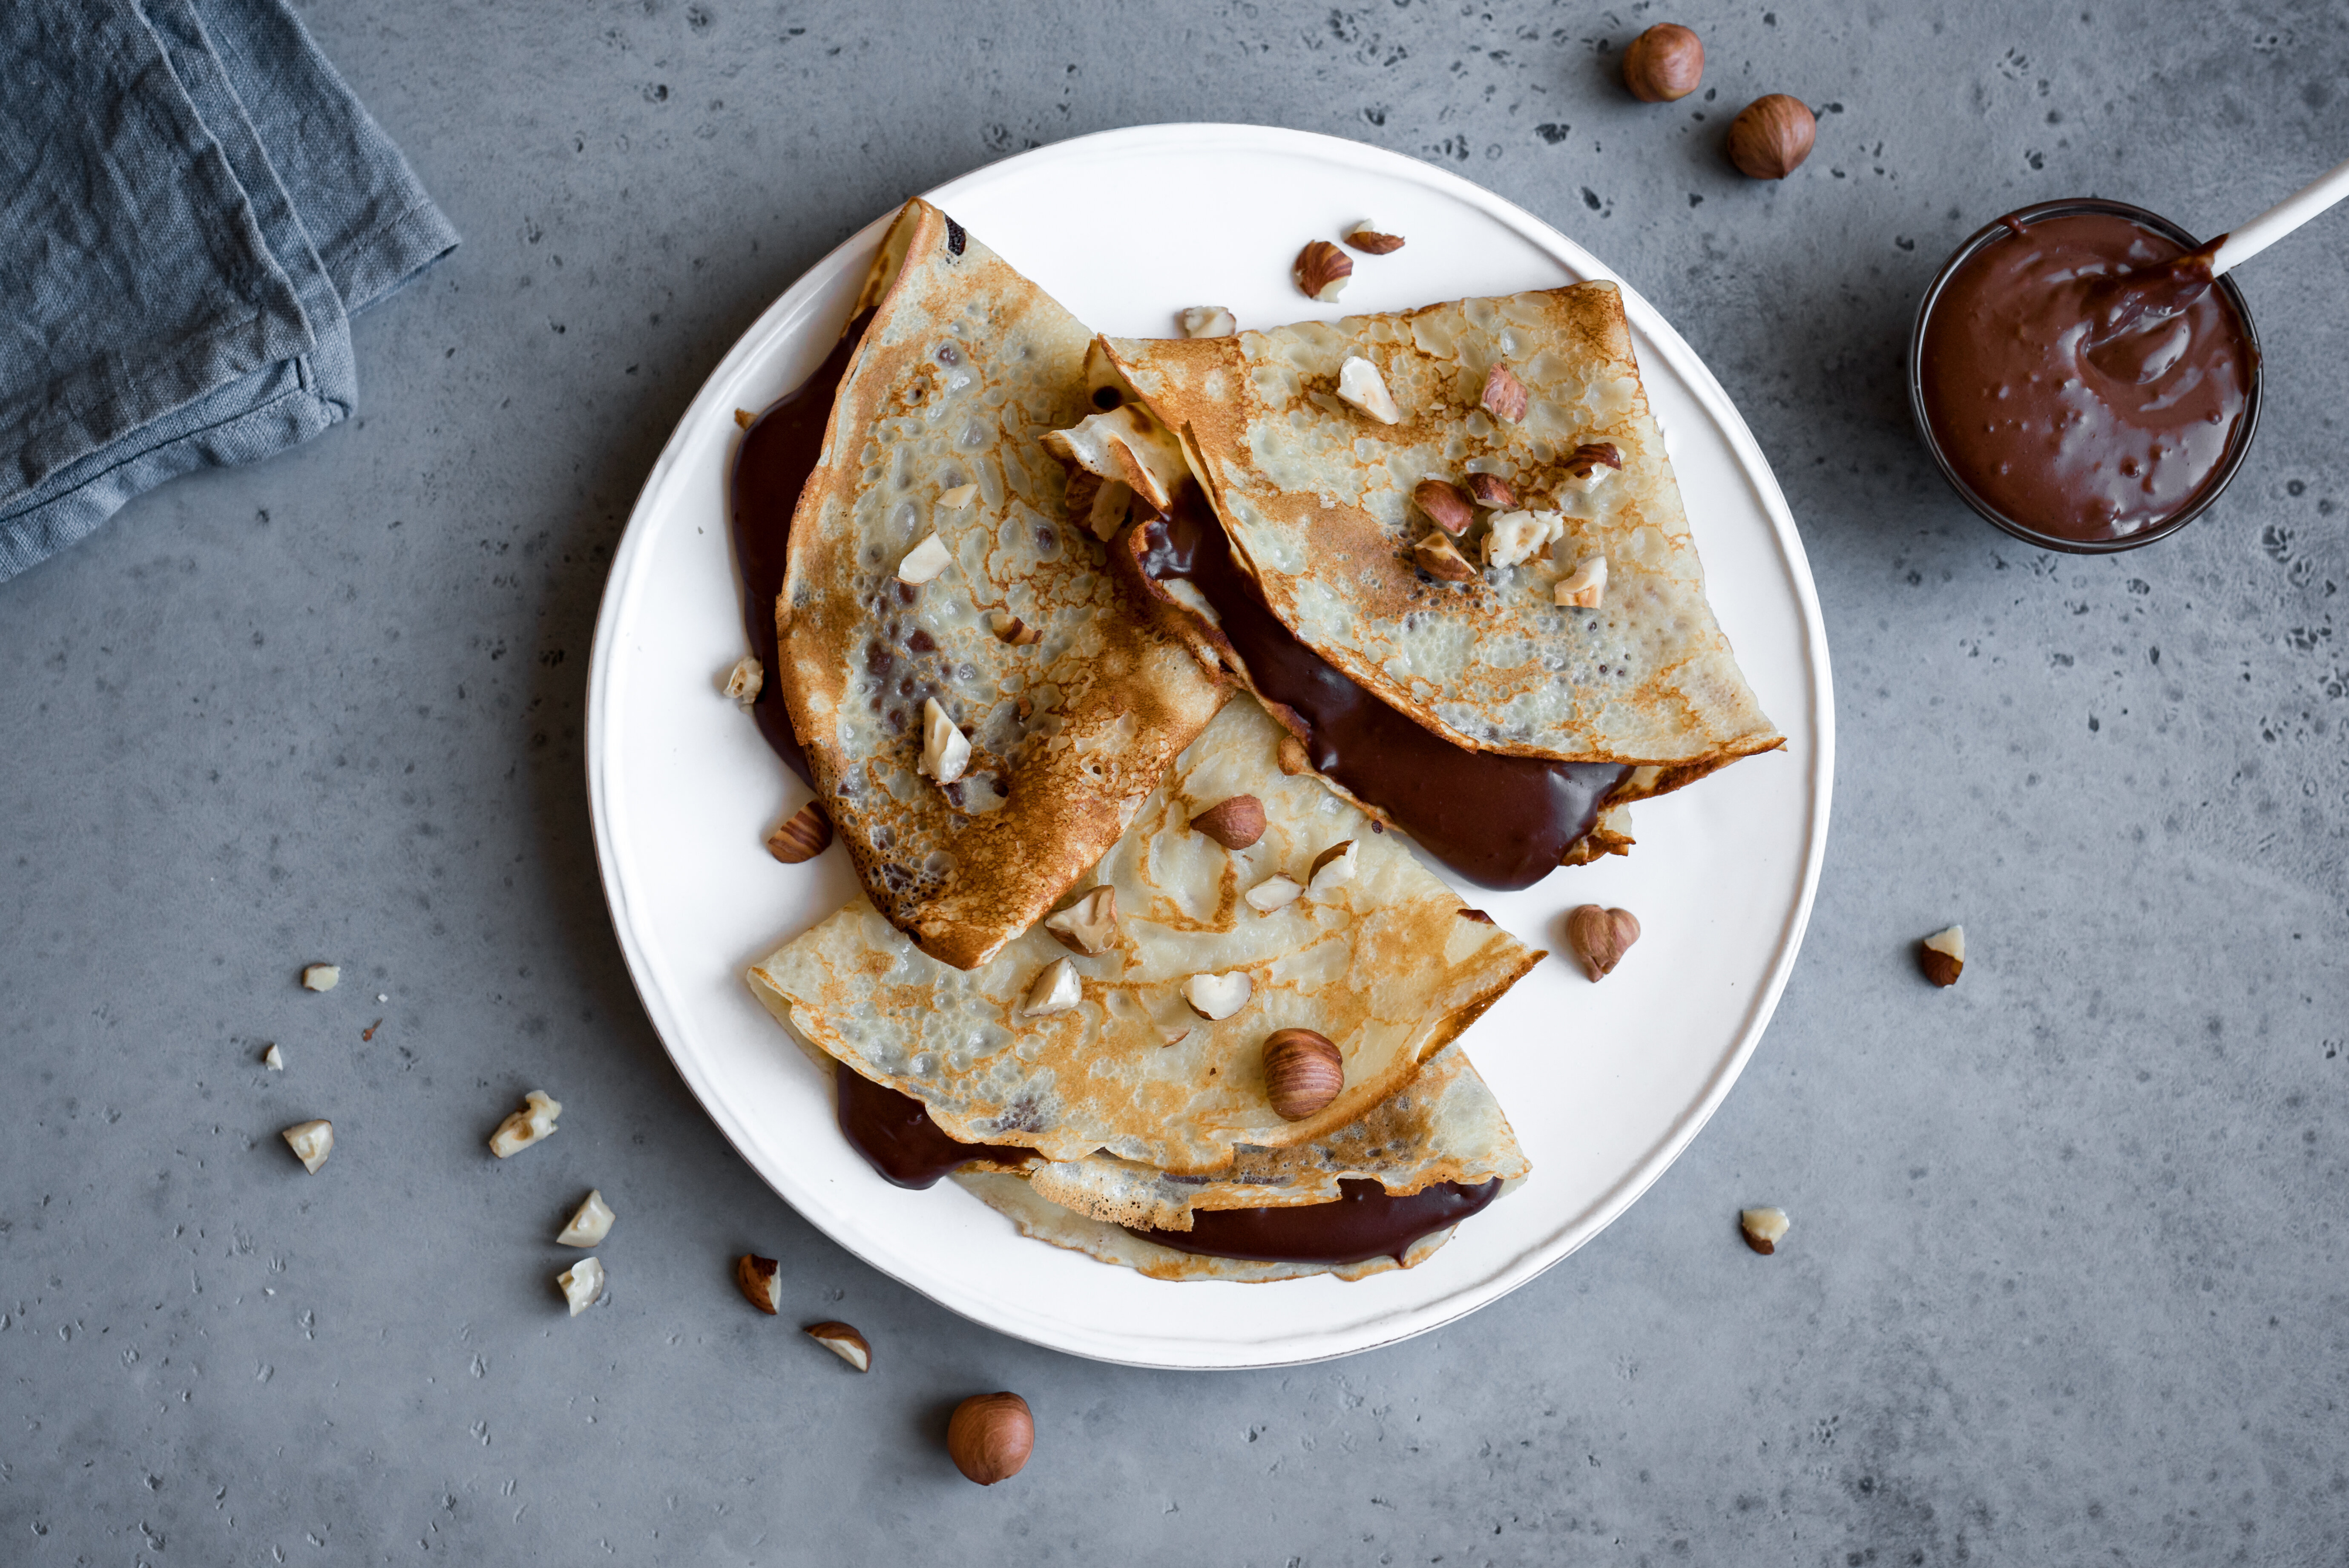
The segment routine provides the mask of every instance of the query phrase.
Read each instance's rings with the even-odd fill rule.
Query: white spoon
[[[2221,238],[2210,261],[2211,276],[2221,275],[2349,196],[2349,162],[2344,162],[2295,193]]]
[[[2182,332],[2175,331],[2159,350],[2145,351],[2150,333],[2170,322],[2209,289],[2213,280],[2344,199],[2349,199],[2349,162],[2344,162],[2240,228],[2173,260],[2116,274],[2091,287],[2086,300],[2091,327],[2081,341],[2080,350],[2097,369],[2124,381],[2148,382],[2166,371],[2187,343]]]

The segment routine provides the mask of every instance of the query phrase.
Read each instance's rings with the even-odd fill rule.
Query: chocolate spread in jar
[[[1473,883],[1502,889],[1526,888],[1557,868],[1567,850],[1591,830],[1607,797],[1632,771],[1624,764],[1560,763],[1468,749],[1449,742],[1367,691],[1306,646],[1266,607],[1254,584],[1231,559],[1229,541],[1195,483],[1184,483],[1169,516],[1142,520],[1141,568],[1156,581],[1188,580],[1212,606],[1257,691],[1299,715],[1310,731],[1308,751],[1314,768],[1379,807],[1444,865]]]
[[[1498,1196],[1502,1184],[1497,1179],[1480,1185],[1438,1182],[1410,1195],[1391,1195],[1374,1179],[1340,1179],[1341,1198],[1335,1201],[1297,1206],[1193,1211],[1193,1230],[1180,1232],[1126,1227],[1132,1234],[1180,1251],[1242,1260],[1342,1265],[1388,1256],[1402,1263],[1411,1245],[1481,1210]]]
[[[2251,396],[2258,356],[2248,326],[2225,294],[2210,286],[2209,246],[2189,254],[2172,239],[2119,213],[2075,213],[2017,223],[1971,254],[1944,285],[1925,324],[1917,369],[1926,417],[1945,460],[1977,496],[2013,521],[2039,533],[2085,543],[2121,539],[2157,526],[2193,506],[2221,467]]]
[[[743,592],[743,613],[752,651],[767,675],[751,711],[762,736],[796,775],[813,787],[810,767],[790,722],[781,689],[775,607],[785,575],[792,519],[804,484],[817,463],[837,388],[874,313],[869,310],[851,322],[816,372],[772,405],[745,432],[736,458],[731,481],[732,539]]]

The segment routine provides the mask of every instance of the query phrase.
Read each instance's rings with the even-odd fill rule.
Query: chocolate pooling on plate
[[[792,514],[809,476],[817,464],[836,391],[873,314],[868,309],[854,317],[816,372],[761,414],[746,431],[737,454],[730,483],[732,538],[742,594],[745,627],[752,650],[766,670],[780,666],[775,608],[786,570]],[[814,782],[803,750],[792,730],[780,680],[765,680],[750,710],[761,735],[794,774],[812,786]]]

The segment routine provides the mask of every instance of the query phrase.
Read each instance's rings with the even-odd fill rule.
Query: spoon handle
[[[2211,275],[2222,275],[2336,203],[2349,198],[2349,162],[2344,162],[2226,236],[2212,258]]]

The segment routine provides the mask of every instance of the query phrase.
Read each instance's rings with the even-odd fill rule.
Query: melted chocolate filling
[[[1385,1255],[1402,1263],[1411,1245],[1481,1210],[1498,1196],[1502,1184],[1497,1179],[1481,1185],[1439,1182],[1411,1195],[1391,1195],[1374,1179],[1340,1179],[1342,1197],[1336,1201],[1288,1207],[1193,1210],[1194,1228],[1186,1232],[1125,1228],[1138,1237],[1185,1252],[1253,1261],[1335,1264],[1358,1263]]]
[[[746,431],[736,457],[731,484],[733,545],[743,589],[743,614],[751,648],[767,677],[751,711],[761,733],[791,770],[813,788],[807,759],[792,729],[781,691],[775,608],[786,571],[792,519],[804,484],[817,464],[835,393],[873,314],[870,310],[853,320],[821,366],[809,379],[770,407]]]
[[[1500,1191],[1498,1179],[1480,1186],[1438,1183],[1409,1196],[1392,1197],[1374,1180],[1344,1179],[1338,1201],[1293,1207],[1195,1211],[1189,1233],[1132,1229],[1133,1234],[1181,1251],[1245,1260],[1344,1264],[1391,1255],[1400,1262],[1413,1244],[1432,1232],[1455,1224],[1486,1206]],[[1041,1158],[1026,1147],[968,1144],[952,1138],[931,1119],[922,1101],[869,1079],[845,1065],[835,1066],[837,1121],[845,1138],[884,1179],[905,1189],[926,1189],[957,1168],[981,1158],[1014,1162]]]
[[[1490,886],[1523,887],[1556,867],[1567,846],[1589,829],[1601,798],[1629,769],[1526,763],[1455,749],[1372,699],[1297,642],[1245,588],[1237,590],[1221,527],[1194,502],[1176,513],[1174,542],[1185,564],[1152,575],[1191,576],[1225,617],[1226,632],[1250,610],[1269,630],[1236,643],[1267,692],[1307,716],[1316,732],[1315,764],[1385,806],[1447,864]],[[732,532],[750,644],[770,676],[752,708],[761,733],[792,770],[812,786],[811,773],[782,701],[774,607],[785,574],[792,518],[804,483],[817,463],[834,395],[872,315],[854,320],[817,371],[752,422],[737,455],[732,482]],[[1501,1187],[1441,1183],[1407,1197],[1390,1196],[1375,1180],[1344,1180],[1337,1202],[1285,1208],[1200,1211],[1190,1232],[1133,1232],[1184,1252],[1255,1260],[1343,1264],[1390,1255],[1400,1262],[1417,1241],[1481,1210]],[[1040,1158],[1028,1147],[965,1144],[941,1130],[920,1100],[836,1065],[836,1117],[843,1135],[885,1181],[917,1190],[976,1158],[1015,1162]],[[1581,826],[1547,850],[1527,833],[1528,873],[1514,882],[1484,876],[1474,867],[1496,860],[1492,834],[1467,836],[1475,851],[1444,848],[1460,837],[1448,825],[1469,814],[1408,765],[1461,770],[1471,794],[1494,788],[1477,775],[1480,765],[1511,763],[1510,772],[1606,774],[1584,805],[1575,805],[1562,786],[1533,787],[1555,815],[1579,810]],[[1392,749],[1405,755],[1405,764],[1380,763],[1377,754]],[[1402,809],[1425,794],[1425,808]],[[1227,610],[1220,592],[1245,607]],[[1153,548],[1168,543],[1163,526]]]
[[[844,1064],[835,1065],[837,1122],[844,1137],[885,1180],[903,1188],[924,1189],[962,1165],[981,1158],[1017,1161],[1040,1158],[1033,1149],[1016,1146],[972,1145],[953,1138],[936,1124],[920,1100],[867,1078]]]
[[[1313,768],[1380,807],[1443,864],[1477,885],[1506,889],[1528,887],[1557,868],[1568,849],[1590,831],[1607,797],[1632,771],[1627,764],[1551,762],[1463,748],[1436,734],[1367,691],[1302,643],[1267,607],[1252,580],[1232,561],[1228,538],[1195,484],[1184,484],[1170,516],[1143,520],[1143,569],[1156,581],[1187,580],[1207,599],[1257,691],[1302,717],[1311,734],[1307,747]]]

